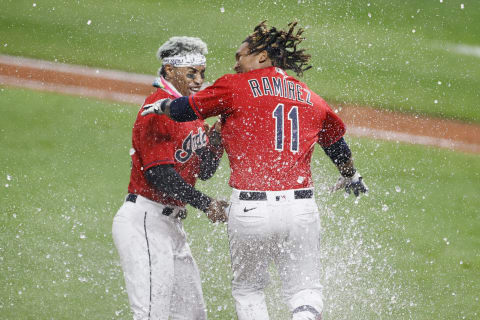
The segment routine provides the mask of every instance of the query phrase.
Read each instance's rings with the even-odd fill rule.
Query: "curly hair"
[[[268,28],[265,20],[256,26],[253,33],[248,36],[243,42],[247,42],[250,50],[250,54],[266,51],[274,66],[287,70],[289,69],[294,71],[297,75],[301,76],[303,72],[311,68],[311,67],[308,63],[311,57],[311,55],[305,53],[305,49],[301,49],[297,50],[297,46],[305,39],[301,36],[305,29],[300,28],[294,33],[297,22],[292,22],[288,24],[289,30],[278,30],[274,27]]]

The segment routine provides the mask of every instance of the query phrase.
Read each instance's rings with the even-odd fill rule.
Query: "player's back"
[[[294,78],[289,76],[282,70],[272,67],[235,75],[231,80],[235,82],[235,86],[230,108],[226,112],[227,119],[222,129],[222,133],[231,168],[231,176],[230,183],[232,187],[245,190],[280,190],[312,187],[310,163],[314,145],[318,142],[319,136],[329,107],[319,96],[314,93],[303,83]]]
[[[229,158],[231,171],[230,184],[233,188],[244,190],[280,190],[312,187],[310,164],[314,144],[318,142],[323,146],[328,146],[342,137],[345,131],[343,123],[328,106],[325,101],[313,92],[303,83],[287,75],[281,68],[269,67],[244,73],[224,75],[207,88],[189,97],[189,102],[197,116],[203,119],[222,114],[222,136],[226,152]]]

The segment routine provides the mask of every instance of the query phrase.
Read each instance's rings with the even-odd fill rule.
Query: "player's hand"
[[[221,125],[220,121],[216,121],[213,126],[208,128],[208,124],[206,124],[207,128],[206,130],[208,138],[209,138],[209,142],[212,146],[217,147],[221,146],[222,142],[221,133]]]
[[[346,193],[350,194],[350,193],[354,192],[354,195],[358,197],[361,193],[366,193],[368,192],[368,188],[364,182],[363,183],[363,179],[357,171],[352,177],[345,177],[341,176],[337,181],[337,182],[329,191],[334,192],[340,189],[345,189]]]
[[[165,99],[161,99],[151,104],[146,104],[148,105],[143,106],[143,110],[141,114],[143,116],[154,113],[159,115],[164,114],[165,114],[166,106],[170,104],[171,100],[172,99],[166,98]]]
[[[230,204],[226,201],[222,200],[217,200],[213,199],[211,202],[209,207],[206,212],[208,218],[213,222],[226,222],[228,218],[227,216],[226,209],[229,205]]]

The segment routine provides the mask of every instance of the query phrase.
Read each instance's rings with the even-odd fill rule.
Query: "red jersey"
[[[186,182],[194,187],[199,170],[200,159],[194,151],[206,145],[208,139],[204,129],[204,121],[200,120],[180,123],[172,120],[166,116],[153,114],[141,117],[142,107],[138,114],[132,130],[132,147],[131,151],[132,165],[128,192],[133,193],[164,204],[183,206],[183,203],[157,191],[149,185],[144,176],[145,171],[154,166],[165,164],[173,164],[175,169]],[[150,104],[164,98],[176,98],[160,88],[147,98],[144,104]]]
[[[189,102],[200,120],[217,115],[222,115],[222,139],[229,158],[231,171],[230,187],[243,190],[283,190],[313,187],[310,164],[315,142],[325,147],[337,142],[345,133],[345,125],[323,99],[308,88],[305,84],[286,74],[284,70],[274,67],[254,70],[246,73],[224,75],[212,85],[189,97]]]

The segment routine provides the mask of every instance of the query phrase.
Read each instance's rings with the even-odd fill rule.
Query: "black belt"
[[[250,191],[241,191],[239,195],[239,199],[242,200],[258,201],[267,200],[267,196],[266,192]],[[308,199],[313,197],[313,190],[309,189],[307,190],[295,190],[294,193],[294,198],[297,199]],[[281,197],[277,196],[277,201],[279,201]]]
[[[136,203],[136,202],[138,195],[129,193],[126,198],[126,201],[134,203]],[[162,214],[166,216],[170,216],[174,211],[174,209],[170,207],[164,207],[163,211],[162,209]],[[177,217],[181,219],[185,219],[187,216],[187,211],[185,210],[180,210],[178,215]]]
[[[137,196],[138,195],[129,193],[127,196],[126,201],[135,203],[137,198]]]

